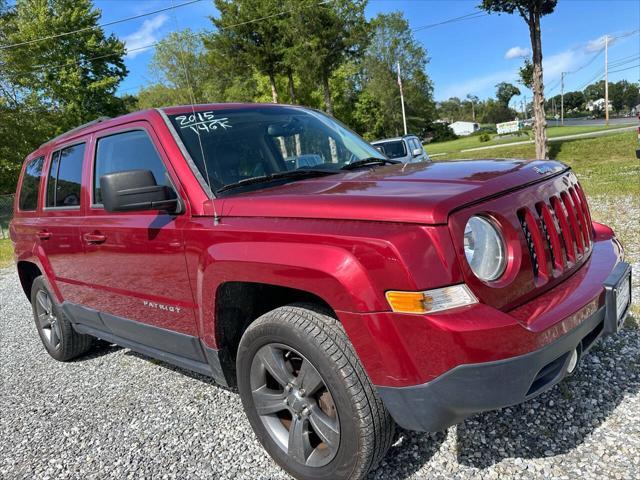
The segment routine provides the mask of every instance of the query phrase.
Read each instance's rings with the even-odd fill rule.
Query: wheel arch
[[[42,275],[42,271],[34,262],[28,261],[19,261],[17,264],[17,269],[20,281],[23,291],[30,303],[31,299],[31,293],[34,280],[39,276]]]
[[[236,386],[236,356],[240,339],[249,326],[264,314],[280,307],[294,304],[303,306],[311,310],[323,313],[337,319],[336,313],[333,309],[324,299],[310,292],[285,286],[252,282],[229,281],[218,285],[215,297],[215,313],[214,332],[218,355],[223,374],[228,385]]]

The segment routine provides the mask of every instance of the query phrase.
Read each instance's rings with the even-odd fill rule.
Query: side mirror
[[[149,210],[163,210],[176,213],[179,208],[179,201],[170,188],[163,185],[157,185],[153,174],[148,170],[129,170],[104,175],[100,177],[100,185],[104,209],[110,212],[119,212]]]
[[[412,153],[413,157],[416,157],[422,154],[422,149],[418,148],[414,149],[413,148]]]

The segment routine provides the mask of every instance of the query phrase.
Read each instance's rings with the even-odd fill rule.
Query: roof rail
[[[89,127],[93,125],[101,123],[107,120],[111,119],[111,117],[106,116],[102,116],[95,119],[65,132],[53,138],[42,144],[40,148],[48,144],[53,142]]]

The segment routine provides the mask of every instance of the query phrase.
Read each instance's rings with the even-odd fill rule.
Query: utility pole
[[[564,78],[565,72],[561,72],[561,124],[563,127],[564,123]]]
[[[400,93],[401,102],[402,110],[403,124],[404,130],[404,134],[407,135],[407,127],[405,109],[403,91],[401,76],[400,64],[398,60],[397,65],[397,75],[398,75],[397,79],[399,87]]]
[[[604,104],[605,112],[605,124],[609,126],[609,102],[608,97],[609,99],[608,90],[608,34],[605,37],[605,106]]]

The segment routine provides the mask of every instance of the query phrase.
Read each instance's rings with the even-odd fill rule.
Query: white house
[[[479,125],[475,122],[461,121],[457,121],[449,125],[449,128],[452,129],[455,134],[459,136],[464,136],[469,135],[473,133],[479,129]]]
[[[595,110],[603,111],[604,109],[605,99],[603,98],[599,98],[598,100],[592,101],[587,102],[586,107],[588,111],[592,112]],[[612,107],[611,102],[610,100],[608,103],[608,110],[612,112]]]

